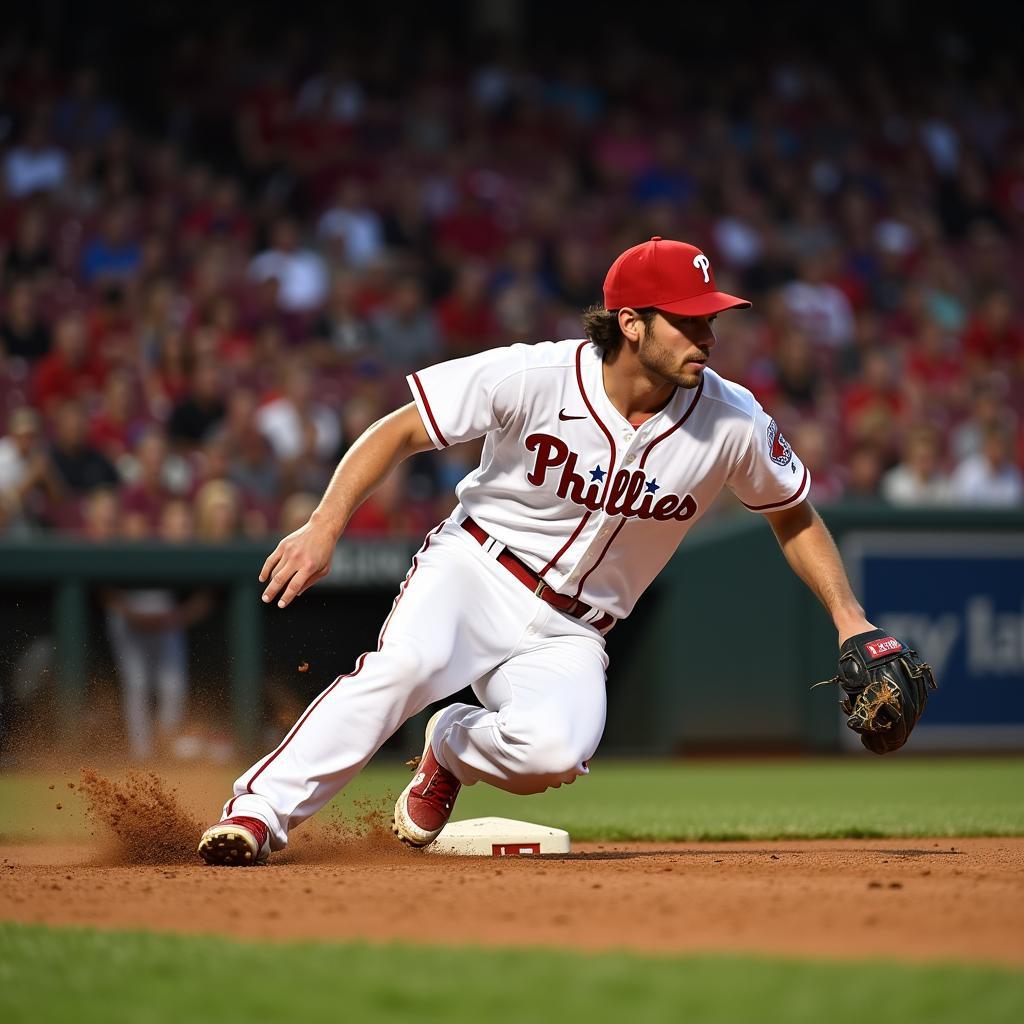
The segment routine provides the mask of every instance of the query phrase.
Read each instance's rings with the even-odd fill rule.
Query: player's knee
[[[582,761],[586,756],[569,722],[556,718],[539,718],[531,722],[513,724],[507,738],[512,748],[518,750],[523,778],[536,780],[532,791],[538,791],[570,781],[578,775]]]

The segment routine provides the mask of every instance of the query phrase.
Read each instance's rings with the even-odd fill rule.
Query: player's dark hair
[[[618,311],[608,310],[598,304],[583,310],[582,321],[585,336],[601,350],[603,356],[612,355],[618,351],[624,339],[617,320]],[[645,334],[649,332],[657,310],[653,308],[636,309],[644,326]]]

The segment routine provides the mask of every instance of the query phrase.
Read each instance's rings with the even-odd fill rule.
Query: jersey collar
[[[603,378],[603,359],[600,349],[592,343],[584,343],[582,350],[582,377],[588,400],[594,408],[597,418],[617,433],[624,434],[627,430],[632,434],[662,426],[662,420],[674,422],[683,415],[690,403],[686,390],[676,386],[668,401],[639,427],[635,427],[616,408],[606,393]]]

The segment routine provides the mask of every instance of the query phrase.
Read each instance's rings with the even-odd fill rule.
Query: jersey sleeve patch
[[[783,434],[776,420],[765,412],[758,404],[753,409],[754,418],[745,448],[725,481],[736,496],[749,510],[759,512],[780,511],[804,501],[810,489],[810,473]]]
[[[767,432],[767,438],[770,457],[774,463],[780,466],[785,466],[789,464],[793,455],[792,447],[780,431],[774,418],[769,421]]]

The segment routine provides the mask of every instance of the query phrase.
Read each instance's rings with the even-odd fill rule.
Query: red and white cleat
[[[453,774],[438,763],[431,746],[431,738],[442,710],[432,716],[426,725],[424,751],[415,769],[416,775],[397,800],[394,813],[393,830],[402,842],[415,847],[423,847],[434,841],[450,818],[461,784]]]
[[[263,821],[253,817],[239,816],[225,819],[210,827],[203,833],[198,848],[198,853],[208,864],[222,866],[252,866],[266,864],[270,853],[269,828]]]

